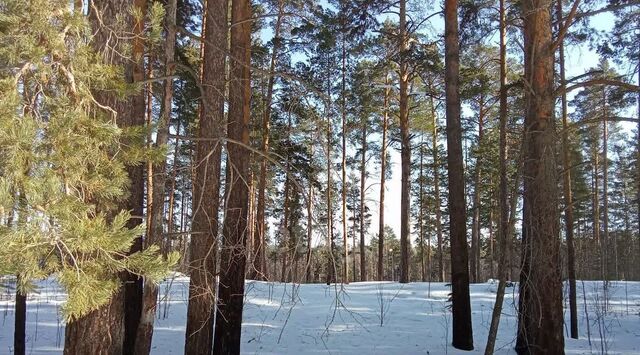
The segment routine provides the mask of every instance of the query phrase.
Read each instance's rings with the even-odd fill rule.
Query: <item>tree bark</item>
[[[223,227],[223,247],[221,251],[221,263],[215,330],[214,354],[240,354],[241,330],[244,292],[244,280],[246,261],[246,235],[248,208],[248,193],[249,151],[244,146],[231,142],[227,142],[227,168],[225,192],[227,202]],[[252,13],[250,0],[231,0],[231,23],[235,24],[231,29],[230,47],[229,102],[228,138],[239,142],[245,145],[249,145],[249,127],[251,88],[250,81],[251,41]]]
[[[65,354],[132,354],[135,344],[135,337],[140,316],[142,299],[142,281],[136,276],[124,272],[121,277],[125,286],[114,295],[106,305],[84,316],[69,322],[65,329]],[[95,34],[93,41],[95,50],[101,54],[105,62],[124,66],[125,82],[143,81],[144,76],[144,46],[141,35],[144,27],[144,20],[135,21],[131,13],[131,6],[136,8],[145,16],[146,0],[92,0],[89,13],[89,20]],[[144,93],[138,92],[124,101],[111,93],[95,91],[94,96],[99,103],[110,107],[117,112],[117,122],[120,127],[129,127],[145,125],[145,104]],[[144,164],[136,166],[129,166],[126,170],[131,183],[129,187],[129,197],[119,205],[118,209],[131,211],[132,217],[126,227],[133,228],[142,223],[144,200]],[[121,31],[116,22],[116,13],[124,17],[124,24],[133,23],[134,40],[127,39],[123,40],[113,35],[112,30]],[[130,249],[131,253],[142,250],[142,238],[138,236]],[[131,58],[122,57],[123,47],[131,45]]]
[[[471,253],[471,282],[481,282],[480,279],[480,199],[481,171],[480,154],[478,154],[476,160],[474,183],[472,226]],[[484,100],[481,94],[479,102],[478,144],[478,150],[480,148],[483,137],[484,105]]]
[[[223,135],[225,78],[225,53],[202,42],[202,64],[201,69],[202,93],[198,136],[204,139],[197,141],[195,156],[195,175],[193,179],[193,210],[189,265],[188,269],[190,277],[185,346],[185,355],[204,355],[211,354],[213,343],[213,320],[216,288],[215,283],[218,228],[221,158],[221,142],[213,140]],[[207,0],[204,8],[203,33],[207,42],[227,44],[227,18],[228,4],[226,0]]]
[[[26,301],[27,295],[23,293],[18,289],[21,282],[21,277],[19,274],[16,278],[15,312],[14,325],[14,346],[13,353],[16,355],[25,355],[26,349],[26,307],[27,309]]]
[[[434,170],[434,189],[436,224],[437,243],[438,255],[438,272],[437,277],[439,282],[444,282],[445,278],[444,261],[444,242],[442,230],[441,213],[440,185],[439,180],[439,166],[440,164],[439,160],[438,142],[438,120],[433,97],[430,97],[430,105],[431,109],[433,130],[432,135],[432,146]]]
[[[458,19],[457,15],[458,5],[457,0],[445,0],[444,12],[445,16],[445,81],[446,103],[447,141],[447,155],[449,190],[450,233],[451,245],[451,268],[453,328],[453,347],[463,350],[473,350],[473,341],[469,287],[468,255],[466,229],[465,192],[462,144],[461,111],[459,92],[459,52]]]
[[[254,231],[253,242],[252,275],[252,279],[266,280],[266,268],[265,249],[266,245],[265,236],[265,217],[266,195],[267,161],[264,156],[259,156],[260,162],[260,176],[258,186],[258,197],[256,215],[256,226]],[[271,106],[273,97],[275,78],[275,70],[281,42],[280,34],[284,9],[284,0],[279,0],[278,5],[278,12],[274,29],[274,33],[273,46],[270,61],[264,114],[262,118],[262,137],[261,150],[264,154],[268,154],[269,146]]]
[[[155,245],[162,249],[163,240],[165,203],[166,169],[166,158],[153,166],[152,170],[154,174],[153,179],[154,183],[152,187],[152,203],[150,212],[151,216],[149,230],[150,231],[145,248]],[[150,354],[153,328],[156,312],[158,289],[154,283],[145,279],[143,292],[142,311],[135,344],[135,354],[141,355]],[[177,0],[170,0],[167,4],[165,22],[166,20],[165,65],[165,75],[170,78],[175,70],[174,57],[176,36],[175,23],[177,4]],[[169,79],[165,82],[160,120],[157,131],[155,147],[159,148],[167,145],[168,139],[173,97],[173,80]]]
[[[327,97],[325,105],[327,130],[326,134],[327,154],[327,188],[326,192],[327,212],[327,259],[326,270],[327,268],[326,281],[327,285],[336,282],[336,270],[335,259],[333,253],[334,246],[333,229],[333,216],[331,196],[332,181],[331,172],[332,159],[331,154],[332,137],[331,106],[331,81],[330,70],[327,70]],[[327,54],[327,67],[330,67],[330,59]]]
[[[342,282],[347,284],[349,283],[348,260],[348,241],[347,232],[346,209],[346,197],[347,192],[346,185],[346,137],[347,133],[346,128],[346,54],[346,35],[343,23],[342,44],[342,93],[341,118],[342,130],[342,159],[341,163],[342,185],[341,195],[342,199],[342,207],[341,205],[342,219],[343,245],[344,250],[343,255]]]
[[[506,45],[506,9],[505,4],[506,0],[500,0],[499,5],[499,20],[500,44],[499,48],[500,56],[500,82],[499,105],[499,198],[498,196],[500,214],[499,219],[499,259],[498,263],[499,277],[498,289],[496,295],[496,300],[493,308],[487,343],[485,349],[485,355],[491,355],[494,353],[495,343],[502,311],[507,278],[509,273],[508,248],[510,232],[509,223],[509,213],[507,185],[507,109],[506,62],[507,58]]]
[[[399,101],[401,152],[401,224],[400,247],[401,254],[400,261],[400,283],[409,283],[409,278],[410,212],[410,200],[411,156],[411,147],[409,127],[408,86],[409,79],[408,66],[406,58],[408,47],[408,40],[406,18],[406,0],[400,0],[399,54],[399,78],[400,84]]]
[[[368,144],[367,143],[367,120],[363,118],[362,131],[362,145],[361,158],[360,181],[360,213],[359,217],[360,231],[360,281],[362,282],[367,281],[365,245],[365,231],[366,195],[365,191],[366,187],[366,157]]]
[[[388,75],[385,74],[385,86],[383,104],[382,134],[381,155],[380,182],[379,214],[378,246],[377,275],[377,281],[384,281],[384,216],[385,194],[386,170],[386,153],[387,139],[388,117],[389,93],[389,89],[385,87],[388,86]]]
[[[577,295],[575,265],[574,232],[573,197],[572,193],[571,176],[571,161],[569,151],[567,98],[567,94],[563,92],[561,96],[562,113],[562,148],[563,168],[564,172],[563,176],[564,200],[565,208],[564,212],[565,230],[567,249],[567,268],[569,287],[570,323],[570,337],[578,340]],[[560,84],[564,90],[566,86],[565,64],[564,51],[564,41],[560,40],[558,47]],[[563,15],[562,4],[562,0],[558,0],[556,4],[557,6],[557,17],[561,19]]]
[[[525,92],[526,103],[524,141],[524,187],[522,251],[517,339],[516,350],[519,354],[564,354],[561,269],[560,262],[559,219],[557,193],[557,166],[555,158],[556,135],[554,117],[554,58],[551,28],[550,3],[540,0],[525,0],[522,4],[522,15],[524,22],[524,55],[525,78],[528,88]]]

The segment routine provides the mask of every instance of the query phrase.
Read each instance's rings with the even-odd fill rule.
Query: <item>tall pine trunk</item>
[[[227,166],[225,192],[227,202],[223,227],[223,246],[221,252],[220,275],[215,330],[214,354],[240,354],[241,329],[244,293],[244,280],[246,261],[246,235],[248,211],[248,192],[249,152],[246,147],[249,143],[249,127],[251,88],[250,81],[250,69],[252,13],[250,0],[231,0],[231,23],[235,24],[231,29],[230,47],[229,101],[227,135],[230,141],[227,142]]]
[[[70,321],[65,328],[65,354],[131,354],[134,348],[136,332],[140,317],[142,298],[142,281],[135,275],[123,273],[122,278],[124,288],[116,292],[108,303],[84,316]],[[93,40],[96,51],[101,54],[106,62],[123,65],[126,83],[144,80],[144,47],[141,36],[144,26],[146,0],[93,0],[89,13],[89,18],[95,34]],[[110,93],[104,92],[95,92],[94,96],[99,103],[110,107],[117,112],[117,122],[120,127],[144,126],[145,122],[145,101],[143,92],[136,93],[127,100],[123,100]],[[129,196],[118,208],[131,211],[132,216],[127,225],[131,229],[142,223],[144,199],[144,165],[128,166],[127,173],[130,181]],[[133,24],[133,28],[127,30],[132,32],[135,39],[120,39],[112,33],[114,29],[121,31],[126,29],[119,28],[119,23]],[[131,253],[142,249],[142,240],[139,236],[131,247]],[[130,10],[135,7],[144,16],[137,21],[133,19]],[[131,45],[131,58],[122,58],[123,48]],[[123,22],[115,21],[123,17]]]
[[[517,339],[516,350],[519,354],[564,354],[561,269],[560,262],[559,217],[557,194],[557,166],[555,158],[556,135],[554,117],[554,53],[551,29],[550,3],[542,0],[525,0],[522,4],[522,14],[524,22],[524,56],[525,78],[528,88],[525,92],[526,105],[524,131],[524,187],[522,251]]]
[[[386,87],[389,83],[387,74],[385,74],[385,86],[383,104],[382,129],[381,157],[380,180],[379,216],[378,243],[377,277],[378,281],[384,281],[384,217],[386,170],[386,156],[388,117],[389,93],[389,88]]]
[[[203,32],[205,41],[202,45],[202,64],[201,68],[202,96],[197,142],[195,156],[195,175],[193,179],[193,209],[191,242],[189,250],[189,273],[190,277],[185,346],[185,354],[190,355],[211,354],[213,343],[213,320],[216,288],[215,283],[218,228],[221,158],[221,141],[215,139],[222,137],[224,129],[225,53],[217,48],[212,48],[210,44],[227,44],[227,16],[228,4],[226,0],[206,0],[204,11]]]
[[[406,0],[400,0],[400,14],[399,41],[398,45],[399,49],[399,78],[400,84],[399,101],[401,153],[401,224],[400,247],[400,283],[409,283],[409,277],[410,215],[410,194],[411,188],[410,184],[411,174],[411,147],[409,125],[409,108],[408,85],[409,81],[408,64],[406,59],[408,48],[408,40],[406,14]]]
[[[266,280],[266,265],[265,250],[266,246],[265,231],[265,215],[267,175],[267,160],[264,156],[259,156],[260,162],[260,174],[258,186],[258,197],[256,213],[256,225],[254,231],[253,239],[252,278],[260,280]],[[274,29],[273,45],[269,67],[269,74],[265,104],[262,120],[262,136],[261,149],[263,154],[267,154],[269,149],[270,123],[271,109],[275,80],[275,70],[281,42],[280,32],[284,13],[284,0],[279,0],[278,5],[278,12]]]
[[[480,209],[481,171],[480,154],[478,154],[476,160],[474,183],[473,205],[472,210],[472,228],[471,251],[471,282],[481,282],[480,279],[480,238]],[[482,143],[484,132],[483,128],[484,114],[484,100],[481,94],[479,102],[478,144],[478,148],[479,150]]]
[[[560,40],[558,47],[559,65],[560,83],[562,92],[561,97],[562,131],[562,139],[563,179],[564,213],[565,231],[567,250],[567,273],[569,285],[570,325],[570,334],[571,338],[578,339],[577,296],[575,262],[574,237],[574,225],[573,200],[571,178],[571,161],[569,152],[568,121],[566,86],[564,48],[564,40]],[[557,18],[563,18],[562,0],[557,0]]]
[[[366,263],[365,234],[365,223],[366,203],[365,199],[366,195],[366,169],[367,139],[367,120],[363,118],[362,131],[362,143],[360,177],[360,207],[359,224],[360,228],[359,232],[360,234],[360,282],[367,281]]]
[[[440,282],[444,282],[445,278],[444,259],[444,241],[442,229],[441,214],[440,183],[440,179],[439,168],[440,164],[439,160],[438,139],[438,123],[437,114],[433,97],[430,97],[430,104],[432,120],[432,145],[434,180],[434,191],[436,226],[438,257],[438,269],[437,280]]]
[[[155,245],[162,249],[163,241],[165,203],[166,169],[166,158],[153,165],[153,177],[151,214],[148,239],[145,247]],[[142,309],[140,321],[138,326],[135,347],[135,355],[141,355],[150,354],[157,303],[158,291],[157,286],[149,280],[144,280]],[[176,35],[175,21],[177,6],[177,0],[170,0],[167,4],[165,22],[166,31],[165,54],[165,75],[171,77],[175,70],[174,58]],[[167,79],[164,85],[163,97],[160,120],[157,131],[155,147],[159,148],[167,145],[173,97],[173,79]]]
[[[473,342],[469,288],[468,253],[466,231],[465,191],[462,145],[461,112],[459,93],[459,52],[458,19],[457,15],[458,5],[457,0],[445,0],[444,12],[445,16],[445,81],[446,103],[447,141],[447,155],[449,190],[450,233],[451,245],[451,280],[452,286],[453,340],[452,345],[456,348],[463,350],[473,350]]]

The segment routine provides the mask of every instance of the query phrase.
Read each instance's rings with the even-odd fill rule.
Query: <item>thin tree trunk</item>
[[[362,131],[362,147],[361,158],[360,181],[360,217],[359,215],[360,228],[360,282],[367,281],[365,243],[365,224],[366,202],[365,200],[366,196],[365,190],[366,186],[366,157],[368,144],[367,143],[367,120],[363,118]]]
[[[385,85],[383,106],[382,133],[381,156],[380,181],[379,215],[378,246],[377,275],[377,281],[384,281],[384,209],[385,193],[386,171],[386,151],[387,139],[388,117],[389,94],[389,90],[386,86],[389,84],[388,75],[385,74]]]
[[[453,340],[452,345],[456,348],[463,350],[473,350],[473,340],[469,289],[468,252],[467,247],[464,174],[462,145],[461,112],[459,93],[459,48],[458,25],[458,0],[445,0],[444,12],[445,16],[445,81],[446,103],[447,139],[447,157],[449,188],[449,203],[451,251],[451,280],[452,286]]]
[[[154,183],[152,187],[152,197],[150,225],[146,248],[155,245],[162,249],[164,224],[166,173],[166,158],[152,167]],[[153,282],[145,279],[144,284],[141,319],[138,326],[135,347],[135,354],[140,355],[150,354],[158,293],[158,288]],[[177,0],[170,0],[167,4],[165,21],[167,34],[165,45],[165,75],[168,77],[172,76],[175,70],[174,57],[176,36],[175,23],[177,4]],[[173,82],[171,78],[165,81],[161,115],[157,130],[155,148],[167,146],[173,98]]]
[[[603,178],[603,229],[604,233],[603,238],[602,249],[604,272],[604,281],[608,283],[609,275],[609,257],[608,253],[609,243],[609,235],[608,198],[608,139],[607,108],[606,90],[604,85],[602,89],[603,101],[603,133],[602,137],[603,141],[602,153],[603,157],[603,166],[602,170]],[[617,260],[616,260],[614,277],[617,279]],[[614,256],[617,251],[615,242],[614,245]]]
[[[480,155],[478,154],[476,159],[476,163],[474,181],[474,185],[472,225],[471,252],[470,263],[471,261],[471,282],[480,282],[480,198],[481,170]],[[481,94],[479,102],[478,144],[478,150],[480,147],[483,139],[484,101]]]
[[[567,99],[566,93],[564,89],[561,96],[562,113],[562,139],[563,175],[564,201],[565,209],[564,214],[565,230],[567,249],[567,267],[569,287],[570,323],[570,334],[571,338],[578,339],[577,301],[577,295],[575,265],[574,234],[573,199],[571,181],[571,163],[569,151]],[[564,41],[561,40],[558,47],[560,83],[563,90],[566,86],[564,47]],[[563,18],[562,0],[558,0],[556,4],[557,6],[557,18]]]
[[[290,176],[290,159],[288,151],[286,154],[284,192],[283,220],[282,231],[282,238],[281,243],[283,251],[282,256],[281,282],[287,282],[287,268],[288,256],[292,243],[290,233],[290,191],[291,185]],[[291,132],[291,114],[289,110],[288,117],[287,136],[290,136]]]
[[[400,0],[400,4],[399,51],[400,62],[399,63],[399,78],[400,84],[399,101],[401,153],[401,208],[400,263],[400,283],[409,283],[409,278],[410,214],[410,198],[411,158],[411,147],[409,127],[408,86],[409,79],[408,66],[406,58],[408,47],[408,39],[406,19],[406,0]]]
[[[254,232],[253,241],[252,278],[260,280],[266,280],[265,259],[265,250],[266,246],[265,235],[265,217],[266,195],[267,161],[264,156],[260,156],[260,176],[258,186],[258,197],[256,215],[256,227]],[[271,107],[273,96],[275,77],[275,70],[281,41],[280,34],[284,9],[284,0],[279,0],[278,12],[274,29],[274,33],[273,46],[270,61],[264,114],[262,118],[262,144],[261,149],[264,154],[268,154],[269,146],[270,125]]]
[[[554,117],[554,60],[550,4],[541,0],[525,0],[522,4],[522,15],[524,23],[524,57],[525,77],[528,88],[525,92],[526,109],[525,113],[524,150],[524,188],[522,250],[518,322],[518,331],[516,349],[519,354],[564,354],[562,294],[557,185],[557,167],[555,156],[556,135]]]
[[[487,343],[485,349],[485,355],[492,355],[494,351],[498,328],[502,311],[507,278],[509,273],[508,248],[510,232],[509,225],[509,213],[507,184],[507,110],[506,63],[507,59],[506,44],[506,9],[505,4],[506,0],[500,0],[499,4],[500,60],[500,82],[499,105],[499,192],[498,200],[500,212],[498,233],[499,241],[499,259],[498,263],[499,277],[498,289],[496,295],[496,300],[493,308]],[[516,200],[516,194],[512,198]]]
[[[307,213],[307,249],[305,267],[305,279],[307,283],[311,283],[313,279],[312,268],[312,247],[313,225],[313,201],[314,195],[313,184],[311,181],[311,175],[308,178],[309,189],[306,203]],[[310,156],[313,157],[314,155],[314,144],[311,144],[310,149]]]
[[[347,222],[346,219],[346,182],[346,133],[347,135],[346,126],[346,40],[344,31],[343,30],[342,41],[342,93],[341,91],[342,99],[341,112],[342,118],[341,122],[342,126],[342,159],[341,163],[342,185],[341,195],[342,199],[342,207],[341,205],[342,219],[343,245],[344,251],[343,255],[342,282],[349,284],[348,259]]]
[[[26,349],[26,345],[25,341],[26,337],[26,307],[27,309],[26,301],[27,295],[19,290],[19,286],[21,282],[21,276],[17,274],[16,281],[17,288],[16,286],[15,306],[14,329],[14,346],[13,353],[16,355],[25,355]]]
[[[203,87],[198,136],[205,139],[197,141],[195,157],[195,176],[193,180],[192,230],[189,263],[190,280],[186,330],[185,355],[206,355],[211,354],[213,343],[213,316],[216,293],[215,281],[218,232],[218,221],[220,186],[221,154],[221,142],[212,141],[223,132],[224,113],[225,71],[225,56],[224,52],[203,43],[201,75]],[[203,33],[207,42],[227,44],[227,18],[228,4],[226,0],[207,0],[204,9]]]
[[[331,192],[332,184],[331,171],[332,159],[331,155],[332,135],[331,108],[330,109],[331,91],[331,80],[329,70],[327,70],[327,100],[325,106],[326,111],[327,133],[326,137],[327,151],[327,189],[326,193],[327,211],[327,263],[326,267],[327,271],[327,285],[335,282],[336,278],[336,267],[333,252],[334,247],[333,228],[333,214],[331,200]],[[327,66],[330,66],[330,60],[327,54]]]
[[[432,120],[433,131],[432,136],[432,146],[434,170],[434,188],[436,224],[437,243],[438,255],[438,271],[437,278],[439,282],[444,282],[445,278],[444,261],[444,243],[442,230],[441,213],[440,184],[439,186],[439,167],[438,136],[438,120],[433,97],[430,97],[430,101]]]
[[[421,133],[421,141],[419,149],[420,153],[419,174],[419,215],[418,219],[419,227],[419,244],[420,250],[421,272],[421,281],[424,282],[426,281],[426,272],[425,265],[424,248],[425,250],[424,241],[424,185],[423,181],[424,177],[424,135],[425,134]]]
[[[227,142],[227,166],[225,190],[227,204],[223,226],[223,247],[221,251],[221,263],[215,330],[214,354],[240,354],[241,330],[244,292],[244,281],[246,261],[246,251],[248,204],[248,192],[249,152],[244,146],[231,142]],[[231,0],[231,23],[230,38],[231,47],[230,52],[229,79],[228,137],[245,145],[249,145],[249,129],[251,89],[250,74],[252,13],[250,0]]]

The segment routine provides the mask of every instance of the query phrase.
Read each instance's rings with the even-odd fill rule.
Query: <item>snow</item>
[[[459,351],[451,347],[451,315],[447,301],[450,288],[443,283],[418,283],[402,284],[387,282],[361,282],[348,285],[290,284],[247,281],[246,287],[242,342],[242,354],[360,354],[364,352],[368,354],[480,354],[484,351],[497,284],[493,279],[486,283],[470,285],[471,294],[475,351],[469,352]],[[640,354],[640,282],[611,281],[608,291],[610,300],[607,312],[603,311],[603,283],[598,281],[578,281],[578,301],[580,340],[572,340],[565,334],[566,354],[584,354],[601,353],[603,348],[610,354]],[[28,296],[27,354],[61,354],[64,340],[64,326],[59,312],[66,296],[52,278],[39,283],[38,291]],[[159,305],[152,346],[152,354],[183,354],[188,287],[188,278],[176,275],[162,283]],[[496,354],[513,354],[517,327],[515,308],[517,301],[517,287],[508,288],[496,346]],[[0,354],[11,354],[13,338],[13,290],[5,289],[0,296],[0,310],[3,316],[0,326]],[[587,338],[587,313],[589,318],[591,346]],[[582,299],[586,299],[588,314]],[[564,317],[568,319],[568,309]]]

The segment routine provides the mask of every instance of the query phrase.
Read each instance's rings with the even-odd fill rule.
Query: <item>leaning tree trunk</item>
[[[522,14],[524,21],[524,52],[525,80],[528,88],[525,92],[526,109],[525,113],[524,148],[524,194],[522,232],[522,264],[521,268],[517,342],[516,349],[519,354],[564,354],[562,290],[560,259],[559,218],[557,190],[557,166],[555,158],[556,135],[554,117],[554,52],[551,28],[550,3],[542,0],[525,0],[522,4]]]
[[[408,86],[409,78],[408,65],[406,57],[408,48],[408,40],[406,18],[406,0],[400,0],[400,19],[399,54],[400,60],[399,67],[399,78],[400,84],[399,101],[401,153],[401,224],[400,247],[401,254],[400,261],[400,283],[409,283],[409,278],[410,212],[410,194],[411,188],[410,184],[411,172],[411,147],[409,127]]]
[[[231,27],[230,50],[229,99],[229,109],[227,153],[227,175],[225,187],[226,205],[223,227],[223,246],[221,252],[220,275],[215,330],[214,354],[240,354],[241,329],[244,293],[244,281],[246,261],[245,247],[248,210],[248,191],[249,153],[248,149],[251,88],[250,81],[250,68],[252,13],[250,0],[231,0],[231,23],[237,24]]]
[[[571,180],[571,161],[569,151],[567,98],[566,91],[565,61],[564,54],[564,41],[560,40],[558,47],[559,65],[560,83],[562,92],[561,97],[562,113],[562,138],[563,180],[564,212],[565,230],[567,250],[567,270],[569,286],[570,324],[570,332],[571,338],[578,339],[577,298],[575,263],[574,238],[574,227],[573,200]],[[557,18],[563,18],[562,0],[558,0],[556,4],[557,8]]]
[[[227,12],[228,4],[226,0],[206,0],[203,25],[204,41],[201,54],[203,59],[201,68],[202,98],[200,109],[199,129],[195,157],[195,175],[193,179],[193,206],[192,229],[188,270],[190,277],[185,346],[185,354],[190,355],[211,354],[213,343],[213,320],[216,288],[215,284],[220,184],[221,156],[221,142],[216,138],[222,138],[224,115],[224,91],[225,53],[214,46],[227,43]]]
[[[65,354],[129,354],[133,352],[136,332],[140,317],[142,297],[142,282],[137,276],[125,274],[122,281],[125,285],[124,289],[117,291],[108,303],[84,316],[69,322],[65,329]],[[146,0],[93,0],[89,13],[89,18],[95,34],[93,40],[96,51],[101,54],[106,62],[123,66],[127,83],[142,81],[144,77],[144,49],[141,35],[144,27],[142,20],[136,22],[130,12],[133,6],[144,15],[146,6]],[[128,127],[143,126],[145,122],[145,109],[144,94],[140,91],[127,100],[123,100],[110,93],[104,92],[95,92],[94,96],[99,103],[110,107],[117,112],[119,127]],[[144,165],[127,167],[127,174],[131,182],[129,197],[120,204],[119,209],[131,211],[132,217],[126,227],[133,228],[142,223],[144,199]],[[119,32],[123,30],[116,19],[122,19],[125,24],[133,24],[133,28],[126,32],[133,32],[135,40],[121,39],[119,35],[113,35],[113,31]],[[142,249],[142,240],[139,236],[134,242],[130,251],[135,252]],[[122,57],[123,50],[130,45],[132,60]]]
[[[457,14],[458,4],[457,0],[445,0],[444,12],[445,16],[445,76],[446,108],[448,164],[450,226],[451,251],[451,281],[452,287],[453,339],[452,345],[456,348],[463,350],[473,350],[473,341],[469,287],[468,255],[466,231],[465,191],[462,145],[461,112],[459,93],[459,53],[458,20]]]
[[[163,230],[165,206],[166,165],[166,158],[152,166],[153,176],[151,215],[148,237],[145,248],[154,245],[162,249],[163,239]],[[158,288],[153,282],[145,279],[144,283],[142,309],[140,320],[137,331],[135,346],[135,355],[143,355],[150,353],[157,302]],[[171,77],[175,70],[174,58],[176,35],[175,23],[177,6],[177,0],[170,0],[167,4],[167,10],[165,20],[166,26],[165,59],[165,73],[167,77]],[[163,97],[160,120],[157,131],[155,147],[159,148],[167,145],[168,139],[173,96],[173,79],[167,79],[164,85]]]

